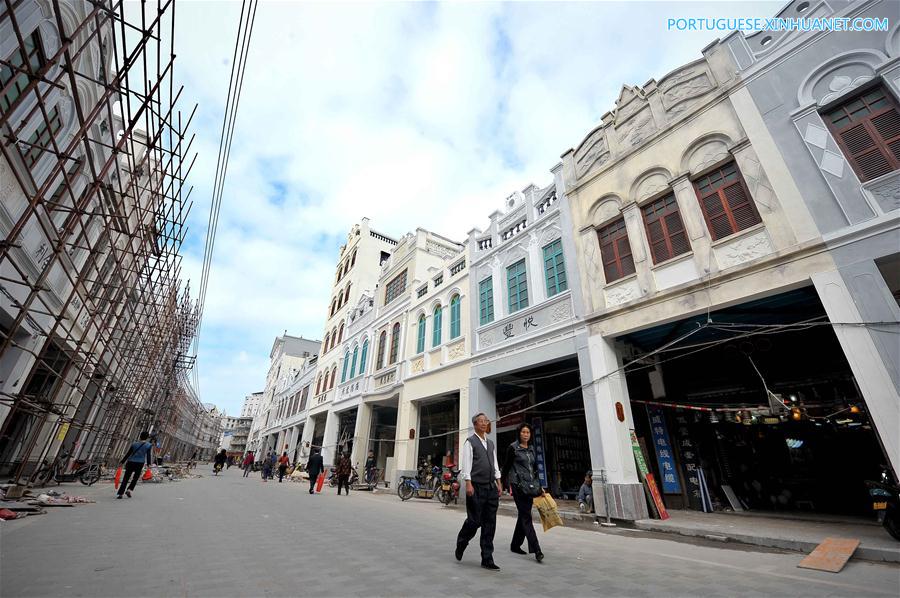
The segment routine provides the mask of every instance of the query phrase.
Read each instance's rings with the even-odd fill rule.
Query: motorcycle
[[[877,511],[878,520],[894,539],[900,541],[900,485],[893,482],[887,470],[883,470],[880,481],[866,481],[865,484],[873,501],[873,510]]]
[[[441,472],[441,468],[436,466],[432,467],[424,462],[418,469],[416,476],[401,476],[399,480],[397,489],[398,495],[404,502],[415,496],[428,499],[435,497],[439,487],[438,480]]]
[[[458,502],[460,484],[458,480],[458,471],[448,471],[443,472],[440,488],[437,491],[437,497],[440,502],[445,505],[449,505],[451,501]]]
[[[77,460],[73,463],[71,472],[65,473],[65,465],[70,457],[69,453],[62,453],[51,465],[44,461],[41,468],[34,474],[34,481],[36,485],[44,486],[52,480],[58,485],[62,482],[70,482],[76,479],[82,484],[90,486],[99,480],[103,472],[100,464],[92,461]]]
[[[216,463],[214,466],[214,475],[217,476],[219,472],[221,472],[223,467],[223,463]]]
[[[331,467],[329,477],[327,481],[330,487],[337,487],[338,479],[336,472],[336,467]],[[349,480],[350,486],[354,486],[358,483],[359,479],[359,475],[356,467],[351,465],[351,474]]]

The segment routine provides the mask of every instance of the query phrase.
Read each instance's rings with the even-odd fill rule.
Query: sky
[[[721,34],[666,31],[667,17],[765,17],[775,15],[783,2],[587,2],[352,3],[268,2],[259,3],[224,191],[201,331],[197,364],[201,399],[236,415],[247,393],[263,390],[273,340],[283,332],[321,340],[338,252],[353,224],[368,216],[374,229],[396,237],[421,227],[462,242],[473,227],[486,228],[488,217],[508,195],[533,183],[542,187],[552,182],[551,168],[612,110],[623,84],[641,85],[701,56],[701,49]],[[195,186],[183,267],[193,289],[198,288],[223,115],[241,3],[181,0],[176,5],[176,78],[185,85],[182,109],[200,105],[192,127],[199,155],[188,184]]]

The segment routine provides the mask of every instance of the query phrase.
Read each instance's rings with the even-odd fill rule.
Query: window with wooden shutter
[[[694,184],[707,225],[713,240],[718,240],[760,223],[761,219],[735,163],[731,162],[695,180]]]
[[[620,219],[598,230],[598,236],[606,281],[608,283],[634,273],[635,269],[631,250],[624,219]]]
[[[642,207],[642,214],[654,264],[657,264],[687,252],[691,249],[680,215],[677,202],[673,193]]]
[[[856,95],[823,114],[823,118],[860,180],[864,182],[873,179],[900,168],[900,113],[897,102],[884,87],[880,86]]]

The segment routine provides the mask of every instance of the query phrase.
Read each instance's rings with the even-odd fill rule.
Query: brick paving
[[[455,536],[464,516],[462,510],[443,508],[433,501],[402,502],[394,496],[354,492],[348,497],[335,495],[332,488],[321,495],[309,496],[305,484],[261,482],[258,475],[246,479],[234,468],[219,476],[138,487],[134,499],[114,500],[111,485],[86,489],[76,484],[61,487],[68,492],[95,495],[97,504],[56,509],[48,514],[0,524],[0,594],[4,596],[499,596],[511,595],[560,596],[847,596],[900,594],[900,567],[853,561],[839,575],[795,568],[802,554],[684,543],[633,532],[599,533],[576,528],[558,528],[539,535],[546,558],[543,564],[507,551],[515,519],[499,516],[495,555],[501,573],[480,570],[477,543],[473,541],[461,564],[452,555]]]

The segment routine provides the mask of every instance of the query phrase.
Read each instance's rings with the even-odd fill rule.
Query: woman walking
[[[338,488],[337,493],[340,495],[342,487],[345,488],[346,495],[349,495],[349,488],[350,490],[349,480],[352,469],[350,459],[347,452],[343,452],[337,464],[335,474],[338,479]]]
[[[289,465],[290,460],[289,459],[286,451],[278,458],[278,482],[282,483],[283,478]]]
[[[523,541],[527,539],[529,553],[534,554],[537,562],[541,562],[543,557],[533,525],[532,516],[533,499],[544,493],[539,481],[535,453],[531,446],[532,432],[530,425],[524,422],[517,427],[517,439],[507,448],[502,475],[507,478],[517,509],[517,520],[510,547],[511,551],[518,554],[527,554],[522,548]]]

